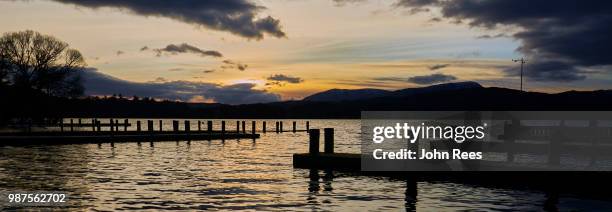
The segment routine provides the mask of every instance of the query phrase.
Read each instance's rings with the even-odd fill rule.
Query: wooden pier
[[[411,161],[406,161],[405,165],[410,166],[410,170],[429,171],[601,171],[601,167],[596,166],[598,159],[609,155],[612,151],[612,128],[607,126],[599,126],[593,121],[589,122],[589,127],[570,127],[563,124],[559,126],[522,126],[519,121],[514,120],[510,122],[504,122],[504,130],[506,134],[497,136],[503,142],[484,142],[462,145],[458,145],[451,141],[432,141],[428,148],[429,152],[433,149],[445,151],[455,148],[465,151],[480,151],[484,153],[502,153],[506,155],[505,160],[498,161],[476,160],[464,160],[453,164],[445,163],[452,160],[426,161],[417,160]],[[319,152],[320,129],[310,129],[309,152],[293,154],[293,166],[297,168],[345,170],[361,172],[362,154],[334,153],[334,146],[333,129],[326,127],[324,141],[324,152]],[[567,152],[582,157],[588,157],[588,164],[578,167],[561,163],[561,159]],[[516,157],[519,154],[546,155],[546,162],[527,163],[517,162]],[[534,143],[518,143],[517,140],[537,141]],[[381,165],[386,161],[380,161]]]
[[[260,138],[259,132],[266,133],[266,122],[262,120],[262,127],[260,131],[257,130],[257,121],[250,121],[250,130],[247,130],[247,121],[236,121],[236,131],[226,130],[226,121],[221,121],[221,129],[214,129],[214,123],[210,120],[205,121],[197,120],[197,126],[193,129],[191,120],[184,120],[182,124],[177,120],[172,120],[171,129],[164,130],[163,120],[147,120],[144,122],[138,119],[134,124],[128,119],[109,119],[104,122],[98,119],[89,119],[87,123],[80,119],[70,119],[65,124],[64,119],[60,119],[58,124],[41,125],[57,129],[53,131],[33,131],[31,122],[28,126],[27,129],[21,132],[10,132],[0,133],[0,146],[43,145],[66,144],[97,143],[131,142],[176,141],[209,140],[242,139],[256,139]],[[293,124],[292,132],[307,132],[307,130],[298,130],[295,120]],[[276,133],[283,133],[282,127],[277,127]],[[282,121],[277,121],[276,124],[282,126]],[[306,121],[306,128],[309,129],[309,121]],[[202,128],[203,123],[207,125],[206,128]],[[131,127],[135,124],[135,129]],[[157,126],[153,125],[157,122]]]

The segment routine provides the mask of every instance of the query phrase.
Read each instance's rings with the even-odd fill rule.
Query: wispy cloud
[[[170,44],[163,48],[154,49],[154,50],[157,54],[157,56],[160,56],[166,53],[174,55],[179,54],[190,53],[199,55],[203,57],[220,57],[224,56],[219,52],[214,50],[204,50],[186,43],[175,45],[177,44]]]
[[[248,67],[248,65],[246,64],[241,63],[236,61],[230,60],[224,60],[223,63],[227,65],[221,67],[224,68],[233,68],[237,69],[241,71],[245,71]]]

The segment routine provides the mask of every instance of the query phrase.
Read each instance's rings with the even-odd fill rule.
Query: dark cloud
[[[276,74],[267,78],[267,80],[272,81],[280,82],[284,82],[288,83],[297,84],[303,82],[303,81],[304,80],[299,77],[294,77],[282,74]]]
[[[222,68],[233,68],[237,69],[241,71],[245,71],[248,67],[248,66],[249,65],[238,62],[230,60],[225,60],[223,61],[222,62],[227,65],[226,66],[222,66]]]
[[[203,57],[209,56],[214,57],[221,57],[223,56],[220,52],[212,50],[203,50],[197,47],[190,45],[186,43],[183,43],[178,45],[172,44],[170,44],[163,48],[152,50],[157,53],[157,56],[160,56],[165,53],[172,54],[186,53],[190,53],[197,54]]]
[[[95,9],[102,8],[111,8],[137,15],[149,17],[162,17],[215,30],[225,31],[250,39],[262,39],[265,34],[280,38],[286,36],[281,27],[280,21],[269,16],[261,18],[259,14],[265,7],[257,5],[251,1],[247,0],[52,0],[52,1]]]
[[[419,76],[410,77],[407,81],[413,83],[423,85],[434,84],[452,81],[457,79],[456,77],[452,75],[448,75],[440,73],[435,73],[435,74]]]
[[[584,69],[603,67],[612,65],[612,59],[609,55],[609,51],[612,47],[612,5],[612,1],[598,1],[560,0],[555,1],[535,0],[526,3],[513,1],[497,0],[399,0],[396,6],[412,9],[417,8],[439,7],[443,17],[451,20],[455,23],[466,23],[471,26],[489,29],[495,29],[500,26],[517,28],[518,32],[511,35],[521,43],[517,50],[531,59],[532,67],[528,72],[542,72],[526,74],[536,80],[565,81],[585,79]],[[554,68],[562,68],[558,70],[550,70]]]
[[[529,63],[525,65],[524,70],[524,76],[530,79],[537,81],[550,81],[567,82],[571,81],[582,80],[586,78],[584,71],[580,70],[573,66],[567,63],[555,61],[540,61],[536,63]],[[511,76],[520,76],[520,66],[518,65],[512,68],[504,69],[506,73]],[[536,70],[538,71],[531,71]]]
[[[449,64],[435,64],[433,65],[429,67],[427,67],[431,70],[437,70],[445,68],[451,65]]]
[[[268,92],[264,90],[254,90],[255,84],[245,83],[230,85],[221,85],[212,83],[181,81],[169,81],[163,78],[157,78],[156,81],[143,83],[126,81],[99,72],[95,69],[84,69],[81,75],[84,81],[86,95],[102,95],[121,94],[124,96],[132,96],[149,97],[172,100],[189,101],[196,99],[205,99],[220,103],[231,104],[244,104],[280,101],[279,95]]]

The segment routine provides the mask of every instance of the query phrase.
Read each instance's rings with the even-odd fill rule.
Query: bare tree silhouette
[[[5,33],[0,39],[0,82],[26,92],[29,91],[39,91],[51,96],[72,97],[82,95],[84,90],[78,71],[83,68],[86,64],[82,55],[78,50],[69,48],[68,44],[54,37],[29,30],[25,31]]]

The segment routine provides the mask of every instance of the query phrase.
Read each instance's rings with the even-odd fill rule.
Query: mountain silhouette
[[[398,97],[440,92],[467,89],[482,88],[482,86],[475,82],[468,81],[466,82],[461,82],[440,84],[416,88],[409,88],[393,91],[378,89],[367,88],[365,89],[333,89],[311,95],[303,99],[303,101],[335,102],[345,101],[360,100],[385,97]]]
[[[380,89],[352,89],[354,90],[346,89],[331,89],[326,91],[314,94],[304,98],[303,101],[313,101],[330,102],[351,100],[355,100],[372,98],[385,96],[391,94],[393,91],[389,91]]]
[[[140,118],[215,118],[222,119],[237,118],[241,119],[252,118],[268,118],[272,119],[289,118],[321,118],[325,119],[336,118],[360,118],[362,111],[503,111],[523,110],[536,111],[584,111],[595,110],[606,111],[612,108],[612,90],[580,91],[570,91],[559,93],[526,92],[512,89],[495,87],[484,87],[474,82],[462,82],[442,84],[419,88],[412,88],[390,91],[371,89],[345,90],[335,89],[313,95],[302,100],[267,103],[236,105],[201,103],[191,103],[167,101],[156,101],[150,98],[131,99],[123,98],[100,98],[96,97],[80,98],[37,97],[30,95],[27,101],[8,101],[5,108],[0,115],[4,119],[15,117],[117,117]],[[2,99],[17,99],[24,96],[16,96],[9,92],[2,95]],[[45,107],[32,108],[33,105],[45,105]]]

